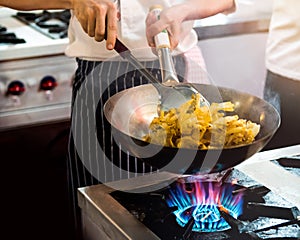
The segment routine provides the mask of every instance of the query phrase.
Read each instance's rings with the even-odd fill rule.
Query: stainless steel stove
[[[50,11],[39,11],[21,12],[6,8],[0,8],[0,23],[1,21],[0,33],[0,131],[18,127],[68,119],[70,115],[71,87],[73,77],[76,67],[75,59],[68,57],[63,53],[68,43],[67,32],[69,12],[60,10]]]
[[[221,173],[196,176],[190,175],[180,176],[165,172],[157,173],[136,178],[82,188],[78,189],[79,203],[82,215],[84,236],[88,239],[195,239],[240,239],[300,239],[300,174],[299,170],[300,152],[300,145],[266,151],[258,153],[233,169]]]
[[[11,238],[50,239],[72,239],[73,232],[68,213],[69,200],[67,194],[66,160],[68,137],[70,125],[71,98],[72,88],[71,84],[76,67],[75,59],[65,56],[64,51],[69,41],[62,28],[56,28],[55,31],[61,31],[62,36],[58,32],[47,34],[43,33],[36,28],[33,23],[26,23],[20,20],[18,15],[25,15],[14,10],[0,7],[0,133],[1,157],[5,171],[3,179],[3,190],[9,198],[4,199],[6,208],[2,213],[6,221],[7,228],[15,227],[15,219],[23,223],[19,225],[19,230],[9,233]],[[41,18],[45,13],[41,11],[30,11],[30,16],[37,16]],[[65,17],[65,12],[59,11],[54,11],[57,18],[62,13]],[[51,22],[52,29],[60,19]],[[16,187],[20,185],[20,180],[23,187],[16,192]],[[51,25],[49,21],[41,21],[45,24]],[[50,37],[59,35],[63,37]]]

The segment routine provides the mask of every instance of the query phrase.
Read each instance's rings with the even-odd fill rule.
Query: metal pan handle
[[[117,38],[115,43],[114,50],[124,59],[128,60],[136,69],[138,71],[150,82],[155,84],[154,85],[160,93],[160,88],[161,82],[147,69],[144,66],[139,60],[134,57],[128,47]],[[104,39],[107,40],[107,35],[105,32]]]
[[[170,45],[169,32],[168,34],[167,30],[163,30],[163,31],[156,35],[154,39],[159,60],[162,74],[162,83],[165,85],[169,86],[173,86],[179,83],[178,77],[176,73],[173,61],[171,54]],[[162,6],[158,5],[151,6],[149,11],[153,13],[156,17],[158,21],[159,20],[161,11],[162,11]]]

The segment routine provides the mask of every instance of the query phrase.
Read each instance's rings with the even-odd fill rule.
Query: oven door
[[[71,230],[71,222],[69,218],[66,163],[68,136],[70,123],[68,119],[64,121],[55,122],[8,130],[0,132],[1,159],[2,161],[2,194],[4,201],[3,207],[1,213],[2,218],[8,226],[17,228],[17,230],[8,232],[10,239],[26,238],[31,239],[74,239],[70,236]]]

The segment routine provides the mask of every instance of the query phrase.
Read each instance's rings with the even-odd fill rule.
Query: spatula
[[[163,95],[161,101],[162,109],[167,108],[175,104],[178,107],[182,101],[186,101],[191,99],[192,95],[196,94],[200,94],[200,106],[205,106],[209,107],[211,105],[206,98],[190,83],[180,83],[177,75],[175,69],[173,61],[171,54],[170,45],[170,41],[168,31],[164,30],[154,37],[157,52],[159,58],[160,66],[162,73],[162,84],[171,87],[178,92],[176,93]],[[160,17],[160,13],[163,8],[159,5],[155,5],[150,7],[150,11],[154,14],[158,21]],[[176,99],[179,98],[180,100]]]
[[[184,103],[189,100],[190,100],[193,94],[199,93],[199,91],[189,84],[185,83],[179,83],[179,80],[169,78],[166,70],[164,77],[165,82],[161,83],[140,61],[136,59],[129,49],[117,38],[114,48],[119,54],[123,58],[128,60],[148,81],[152,83],[159,93],[158,112],[163,111],[167,111],[173,108],[177,108]],[[209,102],[201,95],[199,105],[204,106],[209,106]]]

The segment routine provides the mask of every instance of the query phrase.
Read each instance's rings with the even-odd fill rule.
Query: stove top
[[[64,54],[65,49],[69,41],[66,34],[66,30],[64,30],[60,27],[54,26],[53,20],[49,21],[43,21],[40,23],[42,31],[37,29],[32,22],[25,23],[24,19],[24,15],[28,14],[31,16],[41,16],[45,13],[41,11],[30,11],[25,14],[8,8],[0,8],[0,18],[2,34],[0,32],[0,49],[1,53],[0,57],[0,61],[28,58],[51,55]],[[51,31],[56,32],[51,35],[45,33],[48,31],[47,24]],[[54,13],[58,15],[57,10],[52,12],[49,12],[47,16]],[[58,22],[54,18],[55,24]],[[53,24],[51,27],[50,23]]]
[[[15,33],[7,31],[7,28],[5,26],[1,25],[0,26],[0,44],[17,44],[26,43],[26,41],[22,38],[18,38]]]
[[[109,235],[111,230],[117,239],[129,239],[133,236],[144,236],[140,239],[224,239],[300,239],[299,183],[300,179],[299,167],[300,155],[300,145],[258,153],[235,168],[221,173],[197,176],[193,175],[180,176],[169,173],[158,173],[133,179],[123,180],[79,189],[79,205],[82,209],[83,217],[87,215],[91,221],[101,229],[105,227],[104,232]],[[285,189],[281,188],[281,183],[276,190],[277,182],[285,183]],[[276,180],[278,172],[282,173],[281,177]],[[90,226],[83,226],[89,230]],[[257,174],[252,170],[256,169]],[[265,180],[271,177],[271,180]]]
[[[68,29],[69,21],[71,15],[69,10],[54,11],[54,12],[46,10],[38,13],[18,12],[13,16],[13,17],[30,26],[34,29],[48,37],[52,39],[61,39],[69,37],[67,33]]]
[[[272,192],[267,188],[261,185],[249,178],[238,170],[233,170],[226,178],[225,182],[197,180],[194,176],[193,179],[185,178],[171,184],[165,189],[148,193],[131,193],[120,191],[111,192],[111,195],[134,216],[153,232],[161,239],[167,239],[171,240],[178,239],[212,239],[216,240],[221,239],[286,239],[287,236],[291,239],[298,239],[300,232],[300,212],[298,208]],[[239,184],[243,183],[252,184],[248,188]],[[238,177],[243,179],[233,184]],[[180,182],[183,179],[184,183]]]
[[[54,121],[68,120],[70,117],[70,107],[73,77],[77,66],[75,59],[65,56],[65,50],[69,41],[67,34],[70,12],[66,10],[32,11],[22,12],[3,7],[0,7],[0,79],[0,131],[4,131],[15,128],[29,126],[44,123],[50,123]]]

